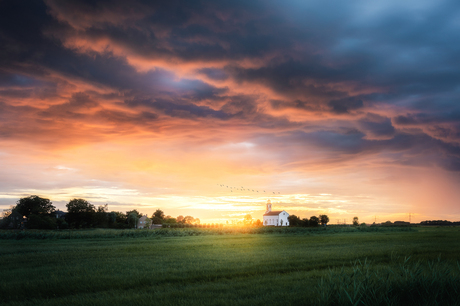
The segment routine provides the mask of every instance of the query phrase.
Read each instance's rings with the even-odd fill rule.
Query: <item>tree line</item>
[[[329,217],[326,215],[312,216],[310,218],[306,218],[300,219],[301,218],[295,215],[291,215],[288,217],[289,225],[289,226],[296,227],[316,227],[320,225],[325,226],[330,222]],[[352,225],[355,226],[359,226],[359,220],[357,216],[356,215],[353,219]]]
[[[136,209],[124,212],[112,211],[108,212],[108,205],[102,205],[97,207],[84,199],[72,199],[66,204],[67,212],[62,215],[56,208],[49,199],[44,198],[34,195],[19,199],[14,207],[8,212],[4,216],[0,221],[0,228],[7,229],[19,229],[23,228],[32,229],[54,229],[85,228],[116,228],[120,229],[137,228],[140,220],[144,215]],[[176,219],[170,216],[166,216],[162,210],[157,209],[150,218],[145,218],[142,228],[149,228],[151,224],[199,224],[200,220],[191,216],[178,216]]]
[[[289,225],[289,226],[294,227],[316,227],[320,225],[320,224],[324,226],[329,222],[329,217],[326,215],[320,215],[319,217],[315,216],[311,216],[310,218],[306,218],[300,219],[301,218],[295,215],[291,215],[288,217]]]

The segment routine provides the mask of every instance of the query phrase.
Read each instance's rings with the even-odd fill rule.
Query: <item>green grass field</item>
[[[53,237],[35,233],[12,239],[11,233],[0,232],[0,305],[154,305],[311,305],[417,305],[460,305],[460,228],[418,228],[414,230],[381,230],[373,232],[350,230],[327,230],[317,231],[273,230],[269,232],[206,232],[166,231],[161,234],[123,234],[119,231],[60,232]]]

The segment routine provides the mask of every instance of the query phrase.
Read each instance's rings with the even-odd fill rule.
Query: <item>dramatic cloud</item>
[[[177,210],[186,196],[193,196],[196,206],[206,210],[217,197],[216,207],[236,207],[235,199],[207,187],[220,181],[251,185],[264,189],[280,189],[285,193],[277,204],[293,209],[305,205],[304,211],[327,211],[341,215],[358,213],[364,198],[379,204],[388,215],[419,209],[421,218],[430,212],[429,205],[444,205],[439,215],[460,217],[460,212],[451,210],[459,192],[454,187],[443,190],[451,196],[442,203],[428,203],[416,196],[411,181],[420,171],[436,186],[448,176],[450,182],[460,182],[460,62],[457,57],[460,51],[460,4],[454,1],[387,1],[383,3],[334,1],[327,3],[304,1],[76,1],[34,0],[29,2],[5,1],[0,2],[0,153],[2,169],[7,169],[0,177],[0,193],[19,195],[36,191],[55,195],[55,189],[74,190],[101,190],[103,199],[108,199],[111,186],[120,190],[138,190],[126,198],[114,193],[116,205],[134,205],[137,201],[149,208],[163,202],[161,196],[173,197]],[[18,167],[21,160],[28,161],[33,178],[40,172],[49,174],[49,186],[34,183],[26,176],[27,168]],[[335,194],[314,208],[310,189],[319,194]],[[408,189],[395,191],[395,177],[406,177],[397,182]],[[242,201],[257,201],[259,206],[267,199],[253,196]],[[430,200],[435,201],[434,192],[421,190]],[[371,216],[376,204],[361,213]],[[305,194],[302,201],[292,195]],[[155,191],[149,191],[150,183],[155,185]],[[319,185],[311,177],[322,181]]]

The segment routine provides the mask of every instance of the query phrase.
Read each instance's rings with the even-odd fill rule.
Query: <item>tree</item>
[[[64,220],[66,219],[61,218],[57,218],[56,221],[57,225],[57,229],[67,229],[69,228],[68,223]]]
[[[176,218],[173,218],[169,216],[169,218],[165,218],[164,223],[174,224],[178,223],[177,222]]]
[[[353,226],[358,226],[359,225],[358,218],[356,215],[353,219]]]
[[[252,216],[250,214],[246,214],[243,220],[243,223],[246,225],[251,225],[252,223]]]
[[[158,209],[153,213],[152,219],[154,217],[160,218],[158,219],[164,220],[165,218],[164,212],[162,210]]]
[[[195,219],[191,216],[185,216],[183,220],[183,223],[186,224],[190,224],[194,223]]]
[[[301,221],[301,226],[304,227],[309,227],[310,225],[310,220],[307,218],[303,218]]]
[[[56,229],[57,227],[57,219],[54,217],[48,215],[30,214],[28,219],[27,222],[27,228],[32,229]]]
[[[129,228],[137,228],[137,224],[139,219],[138,215],[134,212],[130,212],[127,217],[127,220]]]
[[[329,221],[329,217],[326,215],[320,215],[319,218],[321,225],[327,225],[327,224]]]
[[[165,216],[163,211],[159,209],[158,209],[153,213],[151,218],[152,224],[161,224],[165,222],[166,220]]]
[[[140,212],[135,209],[134,210],[128,211],[126,213],[126,217],[128,217],[131,213],[135,213],[137,217],[137,218],[141,218],[143,216]]]
[[[258,219],[252,224],[256,227],[260,227],[264,225],[263,224],[260,219]]]
[[[96,210],[94,205],[83,199],[73,199],[66,205],[67,209],[66,220],[68,224],[72,227],[78,228],[85,227],[92,227],[95,221],[95,216]]]
[[[108,204],[104,204],[106,205],[99,206],[96,211],[95,214],[95,225],[96,227],[105,228],[108,226],[109,220],[108,208]]]
[[[123,227],[126,223],[127,225],[127,215],[121,212],[111,212],[115,214],[115,217],[116,227]]]
[[[299,217],[295,215],[290,215],[289,217],[288,215],[289,226],[294,227],[301,226],[301,221]]]
[[[177,222],[179,223],[183,223],[184,217],[181,215],[179,215],[176,219]]]
[[[18,200],[17,204],[12,210],[12,215],[10,216],[14,216],[16,222],[19,214],[21,221],[23,216],[28,219],[24,226],[33,229],[55,229],[57,225],[55,215],[55,208],[52,203],[49,199],[44,198],[34,195]],[[14,221],[12,226],[18,226]]]
[[[37,215],[53,215],[54,217],[55,208],[52,203],[49,199],[44,198],[34,195],[18,200],[17,205],[12,209],[17,212],[21,215],[27,218],[32,214]]]
[[[309,220],[309,226],[315,227],[318,226],[320,221],[318,217],[314,216],[311,216]]]
[[[117,214],[115,212],[112,212],[108,213],[108,225],[109,227],[113,227],[116,223]]]
[[[163,222],[163,220],[158,217],[157,217],[153,215],[151,219],[153,225],[154,224],[162,224]]]

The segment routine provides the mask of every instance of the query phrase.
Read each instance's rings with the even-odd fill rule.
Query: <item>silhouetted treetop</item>
[[[38,215],[49,215],[55,213],[55,208],[52,203],[49,199],[38,197],[40,196],[32,195],[28,197],[22,198],[18,201],[16,207],[12,209],[20,214],[28,218],[31,214]]]

